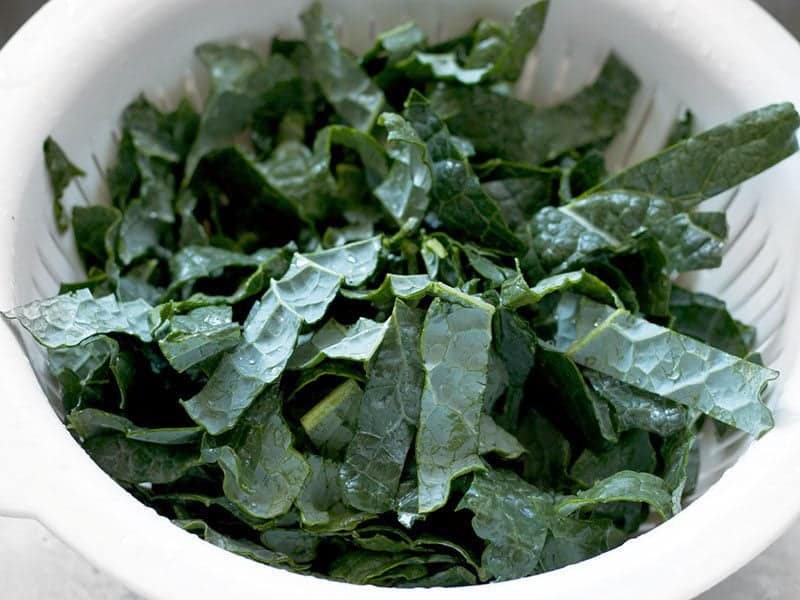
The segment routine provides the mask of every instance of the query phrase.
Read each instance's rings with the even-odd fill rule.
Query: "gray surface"
[[[137,597],[111,578],[101,573],[34,521],[0,518],[0,597],[4,600],[136,600]],[[747,566],[698,600],[795,600],[800,598],[800,570],[795,567],[800,564],[800,522],[767,551]],[[42,3],[38,0],[0,0],[0,44],[11,35],[18,25]],[[800,34],[800,0],[765,0],[761,2],[793,31]],[[724,10],[725,0],[703,0],[719,3]]]

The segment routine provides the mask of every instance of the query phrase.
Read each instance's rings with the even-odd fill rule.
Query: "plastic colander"
[[[418,597],[427,600],[481,598],[659,600],[692,598],[746,563],[775,539],[800,512],[800,316],[797,281],[800,250],[800,162],[792,159],[732,192],[709,202],[709,208],[727,209],[732,233],[722,270],[697,273],[690,282],[695,288],[721,295],[738,318],[758,325],[758,345],[766,361],[783,373],[768,397],[776,415],[776,428],[757,443],[742,437],[704,438],[699,492],[694,502],[674,519],[600,557],[550,573],[511,582],[457,589],[387,590],[336,583],[266,567],[221,550],[176,527],[124,491],[92,462],[64,428],[56,408],[58,391],[46,374],[44,352],[11,328],[0,325],[0,513],[37,518],[97,566],[147,597],[168,599],[311,598],[358,600]],[[72,237],[56,233],[40,144],[52,133],[77,163],[91,172],[79,189],[71,188],[71,203],[101,202],[107,196],[101,172],[113,156],[113,132],[122,108],[142,90],[166,107],[185,94],[199,100],[206,85],[191,52],[202,41],[239,41],[264,49],[273,35],[299,36],[298,14],[307,3],[292,0],[51,0],[0,53],[0,308],[55,294],[60,281],[82,276]],[[747,0],[552,0],[551,15],[535,58],[530,61],[518,93],[544,105],[570,95],[593,78],[611,48],[633,67],[644,83],[625,132],[609,151],[610,166],[615,169],[659,148],[677,115],[690,106],[702,128],[756,107],[781,100],[800,104],[800,47],[774,20]],[[344,43],[357,50],[365,48],[377,32],[413,17],[434,40],[463,31],[478,17],[509,19],[523,2],[519,0],[331,0],[326,10],[338,22]]]

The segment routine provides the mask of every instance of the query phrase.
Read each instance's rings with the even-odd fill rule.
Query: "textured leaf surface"
[[[506,279],[503,283],[501,291],[501,301],[506,308],[513,310],[541,302],[548,295],[560,292],[569,291],[591,297],[610,305],[620,306],[621,302],[612,289],[601,280],[585,270],[560,274],[541,280],[533,286],[529,286],[521,274]]]
[[[511,252],[521,250],[520,242],[509,229],[495,203],[482,189],[479,181],[445,126],[433,111],[429,102],[417,93],[411,95],[406,104],[405,117],[411,124],[426,145],[433,175],[432,197],[434,201],[436,213],[448,230],[465,236],[486,246],[502,251]]]
[[[546,270],[563,270],[602,250],[613,250],[625,245],[628,238],[644,230],[651,230],[666,248],[672,267],[677,271],[718,265],[725,230],[719,222],[719,217],[691,216],[682,213],[708,198],[729,189],[779,162],[797,150],[796,133],[800,118],[790,105],[775,105],[745,115],[670,148],[659,155],[610,178],[578,199],[562,207],[542,209],[534,218],[531,225],[535,248]]]
[[[364,362],[369,361],[381,343],[387,331],[388,322],[380,323],[361,317],[357,322],[350,326],[344,326],[335,321],[329,321],[309,338],[298,345],[287,366],[291,369],[305,369],[315,366],[325,359],[337,359]]]
[[[800,125],[800,117],[791,104],[777,104],[747,113],[731,121],[686,140],[641,163],[606,180],[596,190],[624,190],[641,192],[666,199],[677,208],[686,209],[737,185],[769,168],[797,151],[796,131]]]
[[[621,471],[595,484],[587,490],[578,492],[576,498],[563,501],[559,506],[559,511],[566,515],[581,509],[611,502],[644,502],[648,504],[665,520],[672,516],[672,503],[671,496],[663,479],[648,473],[638,473],[630,471]]]
[[[552,107],[538,109],[513,97],[494,93],[486,87],[459,88],[453,87],[439,89],[433,98],[434,108],[445,120],[454,133],[471,140],[478,152],[486,156],[520,161],[536,165],[540,164],[574,148],[610,139],[620,131],[638,86],[638,78],[617,58],[613,55],[607,61],[596,82],[565,103]]]
[[[530,74],[545,56],[528,56],[543,32],[550,2],[533,0],[506,23],[484,17],[448,40],[411,22],[370,35],[374,45],[358,56],[339,41],[350,26],[313,3],[300,17],[305,39],[272,38],[267,53],[228,43],[204,43],[195,55],[207,72],[207,97],[181,100],[169,110],[141,95],[123,109],[109,167],[102,164],[111,202],[71,207],[74,242],[87,276],[61,284],[59,296],[7,312],[43,344],[57,397],[51,399],[75,439],[122,487],[157,513],[219,548],[274,567],[348,583],[400,588],[461,586],[531,576],[592,558],[643,532],[652,514],[674,515],[698,485],[703,419],[721,436],[735,426],[759,436],[773,424],[760,395],[774,375],[756,352],[756,329],[735,319],[721,300],[674,285],[678,273],[720,266],[728,233],[724,213],[696,211],[698,203],[767,169],[795,151],[799,116],[789,104],[766,107],[694,137],[691,113],[674,125],[666,150],[621,173],[608,173],[605,156],[614,136],[631,124],[627,114],[639,86],[637,75],[611,54],[593,83],[560,103],[537,105],[521,100]],[[81,172],[49,137],[44,151],[60,228],[71,221],[60,200]]]
[[[517,177],[512,177],[487,181],[482,184],[483,190],[494,200],[507,224],[514,230],[528,223],[536,212],[548,204],[550,189],[554,175],[548,172],[543,172]]]
[[[490,454],[496,454],[506,459],[514,459],[518,458],[525,453],[525,449],[517,439],[498,425],[489,415],[482,414],[480,419],[479,450],[479,454],[483,455]]]
[[[433,177],[427,154],[426,146],[412,126],[399,115],[387,113],[381,116],[379,123],[388,130],[389,153],[394,162],[386,180],[375,190],[375,194],[392,217],[402,226],[410,219],[421,222],[427,211],[430,201],[430,194],[433,184]]]
[[[666,254],[671,270],[679,272],[720,267],[728,231],[724,213],[681,213],[664,222],[652,227],[653,233],[659,240]]]
[[[484,468],[478,456],[480,416],[488,366],[491,335],[492,306],[475,300],[472,305],[462,306],[435,299],[427,312],[421,340],[421,349],[425,375],[416,445],[420,513],[430,512],[444,505],[448,498],[452,479],[471,471]]]
[[[99,435],[110,432],[116,432],[123,433],[127,439],[146,443],[172,446],[189,444],[199,441],[202,434],[202,429],[198,427],[181,427],[148,429],[135,426],[133,422],[121,416],[96,409],[89,408],[73,412],[69,415],[68,420],[70,427],[86,440]]]
[[[307,479],[297,500],[297,506],[300,511],[303,524],[313,530],[322,533],[333,533],[351,530],[374,517],[370,514],[360,512],[349,507],[342,500],[342,489],[339,479],[339,466],[336,462],[313,455],[308,455],[308,461],[312,471]]]
[[[253,51],[230,45],[204,44],[195,51],[198,57],[208,70],[211,81],[211,91],[201,117],[197,135],[187,158],[184,182],[189,182],[201,160],[212,151],[230,144],[235,136],[249,125],[254,113],[272,90],[279,94],[283,89],[282,85],[297,78],[296,68],[282,56],[272,56],[267,64]]]
[[[348,380],[333,390],[318,404],[301,418],[301,425],[317,449],[325,456],[335,458],[341,455],[355,435],[357,421],[363,394],[361,387],[352,380]]]
[[[313,324],[322,319],[342,284],[360,285],[376,268],[380,240],[371,240],[309,255],[296,255],[286,275],[279,281],[273,280],[269,290],[253,308],[243,326],[242,340],[233,352],[225,356],[204,388],[199,394],[183,404],[193,420],[215,435],[231,429],[242,413],[264,389],[281,375],[295,347],[301,324]]]
[[[361,403],[357,432],[347,449],[341,472],[344,497],[350,505],[363,510],[378,513],[393,509],[404,465],[411,446],[419,417],[424,374],[419,350],[422,318],[418,311],[409,307],[401,301],[397,301],[382,342],[368,366],[369,377]]]
[[[537,212],[530,224],[534,248],[544,268],[549,271],[562,271],[571,269],[593,255],[603,251],[619,251],[631,245],[633,236],[643,231],[657,227],[675,217],[675,210],[668,201],[638,192],[620,191],[608,191],[589,195],[557,208],[548,206]]]
[[[558,328],[556,346],[575,361],[633,386],[698,410],[755,436],[760,436],[774,426],[770,410],[761,402],[760,397],[768,382],[776,378],[777,374],[771,370],[738,358],[682,335],[640,319],[621,309],[614,310],[585,298],[565,294],[558,308]],[[605,352],[603,348],[611,348],[613,352]]]
[[[537,514],[537,506],[532,499],[540,494],[537,489],[510,472],[490,471],[477,474],[458,507],[473,512],[472,526],[477,535],[488,542],[481,559],[482,567],[491,575],[499,580],[513,579],[534,574],[548,531],[547,515]]]
[[[199,520],[177,520],[176,524],[186,530],[196,534],[213,545],[233,553],[264,564],[273,565],[281,565],[289,562],[288,556],[271,551],[248,540],[240,540],[226,536],[212,529],[205,523]]]
[[[85,172],[73,164],[69,159],[62,148],[49,136],[44,144],[45,163],[54,196],[54,211],[55,219],[60,231],[65,232],[69,224],[69,218],[64,209],[61,200],[66,189],[74,179],[85,176]]]
[[[137,337],[146,342],[151,340],[150,327],[148,323],[148,314],[151,308],[146,302],[139,300],[120,304],[112,295],[95,299],[88,290],[82,289],[77,291],[45,300],[35,301],[2,314],[7,318],[16,320],[36,338],[39,343],[48,348],[56,348],[66,346],[75,346],[96,335],[112,333],[126,333]]]
[[[234,322],[231,307],[206,307],[196,309],[185,315],[176,315],[164,325],[168,329],[158,341],[159,346],[165,357],[175,370],[183,372],[194,366],[234,348],[239,343],[241,335],[239,324]]]
[[[657,466],[656,455],[646,431],[635,430],[621,434],[619,443],[600,453],[595,453],[590,450],[585,450],[574,463],[570,471],[570,476],[584,487],[590,487],[600,480],[607,478],[618,472],[626,470],[647,473],[653,473]]]
[[[109,229],[120,222],[122,216],[119,210],[113,207],[99,205],[87,207],[74,207],[73,212],[72,224],[77,245],[85,264],[90,266],[94,264],[103,265],[109,254],[106,239]]]
[[[131,484],[150,483],[157,484],[173,482],[185,475],[187,471],[201,463],[198,451],[192,446],[172,446],[144,442],[127,438],[124,434],[109,433],[92,437],[84,442],[84,449],[102,469],[116,480]]]
[[[280,250],[264,249],[252,255],[248,255],[220,248],[208,246],[186,246],[170,258],[169,266],[172,279],[171,288],[175,289],[195,281],[216,276],[225,269],[233,267],[255,268],[265,264],[270,267],[270,275],[275,276],[282,275],[281,270],[288,266]]]
[[[693,292],[674,286],[670,296],[670,311],[675,320],[673,326],[676,331],[697,339],[728,353],[743,357],[751,350],[746,329],[730,315],[724,302],[706,294]]]
[[[527,57],[538,41],[544,27],[549,5],[549,1],[545,0],[531,4],[520,9],[508,26],[484,19],[475,28],[475,41],[465,64],[473,68],[481,66],[489,70],[483,80],[498,81],[514,81],[520,77]]]
[[[681,511],[684,492],[688,492],[690,472],[690,465],[692,458],[692,452],[697,443],[697,438],[693,431],[687,428],[665,439],[661,452],[665,465],[664,481],[671,494],[673,514]]]
[[[120,408],[125,406],[128,389],[133,376],[130,366],[130,353],[120,351],[120,344],[110,337],[101,335],[87,339],[79,345],[52,349],[48,350],[48,367],[62,386],[62,400],[65,411],[77,410],[91,406],[99,406],[109,402],[113,402],[112,398],[117,394],[120,400],[115,404]]]
[[[689,417],[686,407],[662,398],[656,395],[626,384],[616,378],[588,369],[584,369],[584,375],[596,392],[614,408],[615,415],[622,430],[639,429],[665,436],[675,433],[688,425]]]
[[[508,428],[516,426],[518,422],[520,408],[524,394],[524,386],[535,364],[536,336],[524,319],[513,312],[505,309],[496,311],[493,323],[493,341],[496,353],[501,359],[508,377],[508,388],[506,393],[505,404],[500,424]]]
[[[258,518],[269,519],[286,513],[300,493],[311,470],[302,455],[293,448],[292,435],[281,414],[280,397],[274,387],[265,392],[248,410],[240,427],[226,438],[209,442],[203,453],[208,460],[216,460],[224,474],[223,487],[226,496],[247,514]]]
[[[540,369],[541,379],[550,385],[550,394],[554,397],[559,397],[559,406],[554,406],[548,403],[541,405],[544,412],[549,416],[558,417],[560,425],[576,432],[585,444],[593,448],[600,449],[606,446],[608,442],[616,443],[618,438],[608,405],[599,398],[588,385],[576,363],[569,355],[554,351],[542,345],[537,350],[537,358]]]
[[[377,35],[373,48],[365,54],[362,60],[362,65],[368,65],[372,62],[382,59],[390,66],[405,58],[412,52],[422,46],[426,40],[425,34],[415,22],[406,22]]]
[[[383,108],[385,101],[383,93],[366,75],[352,56],[340,47],[333,24],[324,16],[320,5],[315,4],[301,16],[311,54],[315,77],[328,99],[345,121],[360,130],[369,131]]]

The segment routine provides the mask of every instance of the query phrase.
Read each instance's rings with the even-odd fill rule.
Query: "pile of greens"
[[[675,273],[720,266],[727,232],[724,213],[695,211],[701,202],[733,187],[795,153],[799,118],[792,105],[771,105],[691,138],[689,121],[678,123],[667,150],[619,174],[607,174],[602,151],[622,128],[639,82],[618,57],[610,56],[595,82],[561,105],[540,109],[513,97],[513,86],[545,23],[546,1],[522,10],[510,25],[484,20],[460,37],[432,46],[413,22],[382,34],[368,53],[358,57],[340,46],[333,26],[316,5],[303,15],[305,41],[273,40],[269,60],[238,46],[204,45],[196,52],[210,73],[210,95],[199,113],[186,101],[166,113],[141,96],[124,110],[116,165],[106,173],[111,204],[73,208],[70,223],[89,278],[62,286],[61,295],[7,312],[48,349],[50,370],[61,385],[67,425],[98,464],[136,497],[214,545],[270,565],[356,583],[389,586],[452,586],[518,578],[558,568],[611,549],[636,532],[651,512],[665,519],[677,512],[698,475],[697,432],[706,418],[760,437],[774,424],[760,393],[775,376],[753,352],[755,331],[731,317],[722,301],[675,286]],[[51,139],[45,153],[57,199],[80,172]],[[70,213],[56,200],[56,216],[66,228]]]

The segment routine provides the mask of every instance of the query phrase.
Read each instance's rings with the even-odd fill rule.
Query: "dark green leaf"
[[[311,530],[322,533],[333,533],[352,530],[363,522],[373,518],[372,514],[359,512],[346,505],[343,501],[343,492],[339,477],[340,466],[336,462],[313,455],[308,455],[308,462],[311,468],[311,474],[307,479],[297,500],[297,505],[300,511],[302,523]]]
[[[726,352],[738,356],[743,357],[749,353],[752,347],[752,342],[748,338],[748,332],[742,329],[741,324],[734,320],[728,311],[724,302],[706,294],[690,292],[682,288],[673,286],[670,298],[670,312],[674,318],[673,328],[680,333],[690,336]]]
[[[522,250],[521,243],[508,228],[496,204],[482,189],[479,181],[446,127],[433,111],[429,101],[414,91],[406,103],[405,118],[409,121],[426,145],[433,175],[432,197],[435,203],[434,209],[446,228],[455,234],[460,234],[491,248],[505,252],[513,252]]]
[[[536,485],[549,489],[557,489],[563,486],[566,479],[567,471],[571,458],[571,450],[570,443],[560,431],[547,419],[535,410],[530,410],[521,418],[518,428],[517,438],[526,450],[523,460],[523,475],[526,480]]]
[[[691,111],[687,110],[674,124],[665,143],[665,147],[670,147],[691,137],[694,133],[695,121],[694,115]]]
[[[533,238],[533,247],[546,271],[559,272],[572,269],[601,251],[622,251],[633,245],[633,236],[667,222],[677,214],[668,201],[649,195],[624,190],[620,191],[598,192],[581,198],[561,207],[547,207],[540,210],[531,221],[530,228]]]
[[[536,44],[543,30],[549,6],[548,0],[543,0],[524,7],[516,14],[512,22],[507,26],[491,21],[485,20],[478,23],[474,35],[475,39],[469,55],[466,59],[466,65],[472,68],[483,67],[489,69],[483,80],[494,81],[516,81],[521,75],[527,57]]]
[[[641,429],[666,437],[686,427],[690,421],[686,407],[660,397],[656,395],[626,384],[619,380],[591,369],[584,369],[584,375],[596,392],[613,407],[621,430]]]
[[[430,199],[429,194],[432,188],[432,173],[425,144],[411,125],[400,116],[392,113],[384,113],[379,120],[379,124],[386,128],[388,133],[389,154],[394,161],[388,176],[382,184],[375,190],[375,194],[392,217],[401,226],[411,219],[420,224],[428,209]]]
[[[202,429],[198,427],[168,428],[149,429],[136,427],[130,420],[115,414],[89,408],[71,413],[68,417],[69,425],[82,439],[86,440],[105,433],[112,432],[122,433],[127,439],[151,444],[171,446],[191,444],[199,441],[202,434]]]
[[[197,55],[209,71],[211,82],[211,91],[200,120],[197,136],[187,158],[184,183],[189,183],[203,157],[212,151],[230,144],[236,135],[246,129],[259,105],[270,97],[270,93],[279,93],[285,84],[298,78],[297,69],[285,58],[279,55],[271,57],[266,66],[259,56],[252,51],[234,46],[224,46],[213,44],[204,44],[197,49]]]
[[[356,433],[357,421],[363,394],[361,387],[354,380],[348,380],[336,388],[301,418],[301,424],[309,438],[322,455],[333,458],[339,458],[350,443]]]
[[[55,219],[60,231],[65,232],[69,224],[69,218],[61,202],[65,190],[74,179],[85,176],[85,172],[70,162],[62,148],[54,141],[52,137],[48,137],[44,144],[44,153],[46,166],[54,197],[54,211]]]
[[[504,219],[513,230],[527,224],[538,210],[549,204],[551,198],[553,183],[557,175],[550,170],[532,167],[500,177],[495,173],[488,175],[481,175],[484,180],[482,185],[483,189],[497,204]],[[488,162],[482,168],[491,168]]]
[[[203,451],[204,458],[218,463],[224,473],[223,488],[226,496],[244,512],[258,518],[269,519],[286,513],[299,495],[310,472],[310,468],[302,455],[293,448],[291,433],[281,414],[280,398],[276,387],[272,386],[250,407],[243,417],[240,425],[225,438],[209,441]]]
[[[300,341],[288,363],[286,368],[298,370],[305,369],[315,366],[326,359],[365,362],[369,361],[375,353],[382,341],[387,330],[388,322],[380,323],[361,317],[357,322],[350,326],[344,326],[333,320],[326,323],[312,335]]]
[[[359,412],[357,433],[348,447],[341,473],[344,497],[349,504],[359,509],[379,513],[387,511],[394,507],[403,467],[410,449],[419,416],[424,374],[419,350],[421,323],[420,313],[398,300],[388,324],[388,328],[381,344],[367,367],[369,376]]]
[[[407,587],[435,588],[442,587],[458,587],[472,585],[477,582],[475,575],[471,572],[463,567],[459,566],[455,566],[425,577],[410,582]],[[407,585],[401,583],[398,587],[405,587]]]
[[[500,309],[495,314],[493,322],[493,338],[495,350],[502,361],[508,377],[508,387],[502,416],[499,420],[501,425],[508,429],[513,429],[517,424],[524,391],[524,386],[534,365],[536,337],[526,322],[514,312],[504,309]]]
[[[584,487],[590,487],[600,480],[605,479],[620,471],[634,471],[644,473],[654,473],[656,466],[656,456],[647,433],[640,430],[634,430],[622,434],[618,443],[602,453],[597,454],[589,450],[585,450],[577,459],[570,472],[571,477]]]
[[[144,442],[131,439],[120,433],[109,433],[91,437],[84,442],[84,449],[102,469],[116,480],[131,484],[151,483],[155,484],[170,483],[183,477],[191,468],[202,464],[197,448],[192,446],[173,446]]]
[[[514,80],[520,77],[527,56],[538,40],[543,28],[549,2],[543,1],[522,8],[509,25],[502,25],[493,21],[486,20],[479,22],[472,34],[473,42],[469,55],[462,61],[458,51],[439,52],[417,52],[395,66],[412,80],[453,80],[465,85],[473,85],[486,82]]]
[[[138,337],[141,341],[149,342],[151,337],[148,315],[152,307],[142,300],[120,303],[111,295],[95,299],[88,290],[82,289],[75,292],[64,294],[47,300],[35,301],[2,314],[5,318],[15,320],[32,334],[40,344],[48,348],[56,348],[64,346],[75,346],[90,338],[101,334],[116,333],[123,333]]]
[[[595,187],[605,179],[607,175],[604,155],[597,150],[592,150],[577,160],[569,158],[562,162],[562,173],[559,191],[559,199],[561,204],[567,204],[590,189]]]
[[[671,494],[673,514],[679,512],[682,507],[682,500],[684,493],[690,492],[690,473],[693,449],[697,448],[697,439],[692,429],[686,428],[666,438],[660,452],[664,462],[664,481]]]
[[[619,190],[635,191],[665,199],[678,209],[688,209],[711,197],[731,188],[771,167],[797,151],[796,131],[800,125],[800,117],[791,104],[776,104],[747,113],[731,121],[686,140],[629,169],[611,177],[591,192]]]
[[[196,309],[185,315],[176,315],[163,324],[159,334],[158,344],[166,359],[176,371],[182,372],[236,347],[241,339],[240,325],[234,322],[231,307],[206,307]]]
[[[402,573],[398,576],[401,581],[417,579],[427,574],[426,565],[437,564],[451,564],[456,561],[447,555],[419,555],[412,553],[394,553],[363,551],[355,551],[346,554],[336,559],[331,567],[330,574],[332,578],[355,584],[389,585],[392,581],[392,573]],[[409,572],[402,569],[411,566],[420,567]]]
[[[559,516],[554,516],[550,522],[550,531],[541,553],[540,566],[541,571],[550,571],[591,558],[620,544],[623,540],[621,532],[608,522],[603,520],[582,520],[575,518]]]
[[[525,162],[535,165],[541,164],[575,148],[604,141],[614,137],[621,129],[638,86],[637,77],[613,54],[606,63],[596,82],[565,103],[552,107],[539,109],[512,97],[495,93],[484,87],[457,88],[453,87],[439,88],[433,98],[434,108],[445,120],[453,132],[470,140],[481,155]]]
[[[538,303],[551,294],[568,291],[585,295],[607,304],[615,306],[621,306],[621,302],[614,292],[601,280],[585,270],[558,274],[541,280],[531,288],[520,273],[506,279],[501,290],[501,301],[504,307],[513,310]]]
[[[415,81],[435,80],[454,81],[464,85],[471,86],[478,84],[484,80],[490,72],[490,66],[480,66],[472,68],[461,66],[457,52],[435,53],[417,51],[407,59],[399,63],[396,67],[408,78]]]
[[[118,398],[117,407],[124,406],[131,377],[127,365],[130,357],[125,353],[120,353],[119,343],[107,336],[97,336],[84,341],[76,346],[55,348],[48,351],[48,366],[51,372],[62,385],[62,398],[64,407],[67,412],[89,406],[102,406],[116,394],[109,386],[116,387]]]
[[[296,563],[311,563],[316,557],[318,547],[321,541],[320,536],[300,530],[290,529],[271,529],[261,533],[260,540],[263,545],[274,552],[287,556]]]
[[[386,587],[451,587],[531,576],[594,557],[643,532],[651,511],[665,517],[678,512],[697,484],[703,419],[724,435],[733,425],[759,436],[773,425],[760,393],[774,376],[755,352],[756,329],[732,318],[722,301],[672,285],[677,273],[719,266],[728,232],[724,213],[695,211],[700,202],[757,174],[794,152],[800,118],[790,105],[769,106],[693,138],[691,115],[676,124],[665,151],[619,174],[607,174],[604,153],[625,123],[639,83],[632,71],[612,54],[593,83],[559,105],[535,106],[518,98],[542,56],[529,57],[542,32],[550,2],[532,0],[508,24],[481,17],[461,35],[432,43],[414,22],[371,35],[374,46],[359,57],[340,43],[339,24],[314,3],[301,17],[306,39],[271,39],[267,56],[236,45],[204,44],[195,53],[208,72],[207,97],[197,109],[186,99],[168,110],[140,95],[124,108],[106,181],[111,203],[72,208],[75,247],[87,273],[84,281],[62,282],[60,295],[8,311],[44,348],[59,411],[73,436],[111,477],[158,513],[220,548],[271,566],[337,581]],[[81,172],[48,137],[45,152],[59,227],[67,224],[61,196]]]
[[[647,316],[665,320],[666,323],[670,317],[669,300],[672,283],[667,259],[660,243],[652,235],[646,234],[637,238],[632,248],[614,257],[612,263],[620,269],[635,292],[639,311]]]
[[[420,343],[425,376],[416,444],[416,457],[419,491],[419,509],[421,513],[432,512],[445,504],[449,496],[451,481],[460,475],[484,468],[478,454],[480,415],[485,388],[491,341],[491,322],[494,308],[476,298],[462,305],[454,304],[435,299],[428,310]]]
[[[134,147],[138,154],[151,158],[155,158],[174,163],[181,159],[180,153],[173,138],[172,123],[168,116],[162,113],[144,97],[140,96],[125,109],[122,118],[122,126],[131,136]]]
[[[515,459],[520,457],[526,450],[516,438],[498,425],[489,415],[482,414],[480,418],[479,451],[480,455],[495,454],[505,459]]]
[[[214,435],[227,431],[233,427],[241,414],[265,388],[281,375],[295,347],[301,324],[313,324],[322,319],[342,284],[354,286],[362,284],[375,269],[380,248],[380,238],[373,239],[309,255],[296,255],[286,275],[279,281],[273,280],[269,290],[253,308],[243,326],[242,340],[234,351],[224,357],[205,387],[201,392],[183,404],[190,416]]]
[[[588,490],[577,492],[576,497],[567,499],[561,502],[558,509],[562,514],[570,514],[578,510],[598,505],[619,502],[644,502],[650,505],[664,520],[669,519],[672,515],[671,495],[663,479],[648,473],[639,473],[631,471],[621,471],[603,480],[598,482]]]
[[[205,523],[199,520],[177,520],[176,524],[187,531],[197,534],[206,541],[222,549],[261,563],[271,565],[282,565],[290,562],[290,558],[282,553],[272,551],[248,540],[235,539],[221,534],[212,529]]]
[[[459,505],[459,509],[468,509],[473,512],[472,526],[477,536],[489,542],[482,556],[482,566],[489,575],[499,580],[513,579],[534,574],[548,531],[548,517],[537,512],[540,502],[535,501],[539,493],[537,489],[510,472],[488,471],[477,474]]]
[[[558,424],[576,432],[584,443],[596,449],[603,449],[609,442],[616,443],[617,436],[608,405],[598,397],[587,384],[581,372],[569,355],[540,346],[537,351],[537,361],[540,366],[542,380],[548,382],[550,387],[548,394],[551,398],[542,401],[538,406],[547,414],[558,418]]]
[[[767,384],[777,376],[774,371],[735,357],[685,336],[638,318],[622,309],[616,310],[583,297],[564,294],[558,308],[558,331],[554,342],[560,351],[580,364],[616,378],[630,385],[685,405],[756,436],[760,436],[773,426],[772,414],[759,398]],[[604,352],[603,348],[615,348],[615,353]]]
[[[110,229],[121,221],[122,215],[116,208],[101,205],[86,207],[75,207],[72,219],[74,234],[78,249],[85,265],[90,266],[104,266],[109,256],[106,238]]]
[[[385,99],[382,92],[361,69],[356,58],[340,47],[333,24],[322,13],[322,7],[318,4],[313,4],[301,17],[311,55],[315,78],[329,101],[345,121],[359,130],[369,131],[385,105]]]
[[[372,64],[383,61],[385,64],[392,65],[405,58],[412,52],[422,46],[426,39],[424,32],[414,22],[408,22],[379,34],[372,49],[367,52],[362,59],[362,65],[369,69]]]
[[[671,270],[679,272],[714,268],[720,267],[728,231],[724,213],[681,213],[652,228],[653,234],[657,237],[663,248]]]

